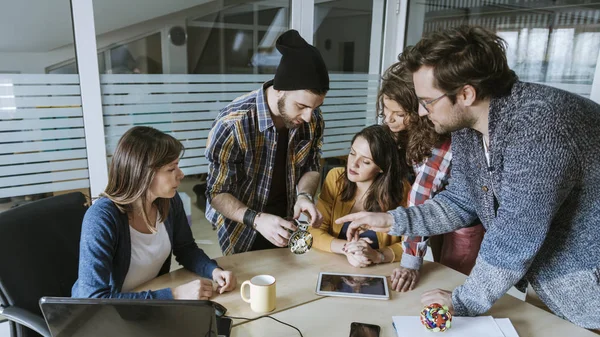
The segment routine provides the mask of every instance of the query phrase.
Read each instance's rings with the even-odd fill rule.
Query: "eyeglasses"
[[[444,97],[445,97],[449,94],[445,93],[440,96],[436,98],[429,100],[424,100],[420,99],[418,100],[420,104],[427,112],[428,113],[430,113],[430,111],[427,106],[430,105],[432,105]]]

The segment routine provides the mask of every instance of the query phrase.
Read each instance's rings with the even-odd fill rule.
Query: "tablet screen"
[[[336,293],[340,295],[351,295],[359,296],[363,295],[382,296],[388,297],[386,280],[384,276],[361,275],[346,274],[326,273],[321,273],[317,293]]]

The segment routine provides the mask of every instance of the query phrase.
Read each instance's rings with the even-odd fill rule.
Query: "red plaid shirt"
[[[451,163],[452,156],[451,147],[451,141],[450,139],[432,150],[432,154],[422,165],[415,167],[416,177],[408,197],[408,207],[422,204],[444,189],[447,184],[450,177]],[[404,253],[412,256],[423,257],[427,251],[427,237],[407,237],[403,243]],[[410,267],[401,263],[402,267]]]

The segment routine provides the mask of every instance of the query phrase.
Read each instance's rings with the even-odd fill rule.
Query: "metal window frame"
[[[96,34],[92,0],[72,0],[71,3],[78,71],[79,72],[84,128],[85,135],[91,197],[94,198],[104,191],[108,182],[108,173],[103,116],[97,53]]]

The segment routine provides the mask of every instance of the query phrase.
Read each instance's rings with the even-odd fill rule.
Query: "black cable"
[[[269,318],[274,320],[281,324],[285,325],[294,329],[299,333],[301,337],[303,337],[303,335],[300,330],[296,327],[290,324],[286,323],[268,315],[264,315],[254,318],[237,317],[229,316],[224,316],[222,317],[233,319],[240,319],[245,320],[250,322],[253,321],[263,318]]]

